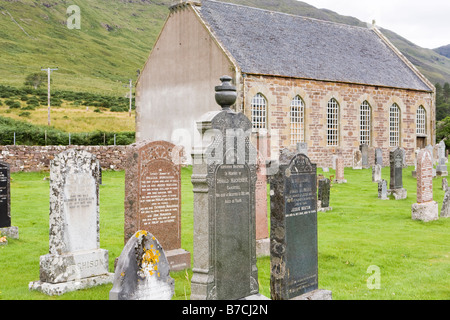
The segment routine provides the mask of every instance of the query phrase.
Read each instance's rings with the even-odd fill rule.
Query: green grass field
[[[404,186],[408,192],[408,199],[383,201],[377,199],[377,184],[371,181],[371,169],[355,170],[347,168],[345,173],[348,184],[333,185],[331,192],[331,205],[334,210],[318,214],[319,276],[319,288],[333,291],[333,300],[450,300],[450,218],[427,223],[411,220],[411,205],[416,202],[416,180],[411,177],[412,166],[404,170]],[[16,173],[11,175],[12,225],[19,227],[20,240],[9,239],[8,246],[0,247],[0,300],[107,300],[112,284],[50,297],[28,289],[28,283],[39,279],[39,257],[48,253],[49,189],[48,173]],[[103,184],[100,188],[100,236],[101,248],[109,250],[110,271],[112,272],[114,259],[119,256],[123,247],[124,200],[124,172],[105,171],[103,178]],[[192,171],[189,167],[182,170],[182,247],[193,253],[193,196],[190,178]],[[191,271],[171,273],[175,281],[175,295],[172,299],[181,300],[189,299]],[[258,258],[260,292],[270,298],[270,258]],[[373,275],[367,271],[372,265],[380,269],[380,289],[368,289],[367,280]],[[438,202],[440,211],[444,194],[441,187],[442,178],[435,178],[434,183],[434,200]],[[389,168],[383,168],[383,178],[389,181]],[[326,177],[335,172],[330,170]]]

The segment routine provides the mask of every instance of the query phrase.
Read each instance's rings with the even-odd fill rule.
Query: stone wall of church
[[[267,100],[268,108],[268,133],[279,143],[280,147],[295,149],[295,145],[291,145],[290,132],[290,107],[292,99],[299,94],[305,104],[304,129],[305,140],[308,144],[308,153],[311,159],[320,166],[326,166],[331,167],[333,154],[341,154],[344,158],[345,166],[352,166],[353,151],[359,148],[360,142],[360,106],[366,100],[371,106],[371,135],[369,149],[369,164],[373,165],[375,148],[382,148],[384,165],[389,165],[389,152],[392,148],[389,141],[389,109],[395,102],[400,108],[400,146],[406,150],[406,161],[409,166],[414,164],[414,151],[416,147],[416,111],[419,106],[423,106],[426,111],[426,145],[435,143],[435,114],[434,93],[363,85],[277,77],[269,76],[258,76],[246,75],[243,80],[244,94],[242,110],[251,120],[251,105],[252,99],[257,93],[261,93]],[[333,98],[339,103],[339,142],[337,146],[327,146],[327,102]],[[277,151],[272,139],[272,152]]]

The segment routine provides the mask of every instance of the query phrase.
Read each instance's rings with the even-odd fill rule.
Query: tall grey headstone
[[[367,168],[369,168],[369,148],[367,144],[364,144],[360,145],[361,156],[362,158],[361,163],[362,161],[362,167],[366,169]]]
[[[407,196],[407,191],[403,187],[403,180],[402,176],[403,172],[403,168],[404,150],[401,148],[397,148],[394,150],[390,151],[390,183],[388,193],[388,195],[393,195],[396,200],[405,199]]]
[[[0,161],[0,237],[4,237],[4,236],[15,239],[19,239],[18,227],[12,226],[11,223],[11,207],[10,184],[10,166],[8,163]]]
[[[445,193],[448,189],[448,182],[447,178],[442,178],[442,191],[443,189]]]
[[[205,145],[196,145],[192,153],[193,159],[193,172],[191,180],[193,184],[194,198],[194,248],[193,275],[191,281],[191,300],[224,300],[265,298],[259,294],[258,273],[256,263],[255,193],[256,179],[256,149],[250,141],[252,124],[244,114],[233,112],[230,108],[236,101],[236,88],[231,85],[231,77],[221,77],[222,85],[216,87],[216,100],[222,107],[222,111],[207,113],[196,123]]]
[[[383,153],[381,148],[376,148],[375,151],[375,164],[381,165],[383,168]]]
[[[170,277],[170,266],[168,260],[162,247],[158,240],[150,233],[144,230],[136,232],[127,242],[118,260],[115,272],[113,287],[109,294],[109,300],[170,300],[174,294],[174,279]]]
[[[284,149],[280,155],[279,172],[270,179],[271,209],[271,299],[278,300],[301,299],[302,296],[318,290],[317,212],[317,193],[316,184],[317,178],[316,165],[311,163],[308,157],[302,154],[294,154]]]
[[[447,158],[446,157],[446,146],[444,141],[442,140],[438,145],[438,163],[436,167],[436,172],[437,176],[448,176],[448,171],[446,163]]]
[[[30,290],[37,290],[50,295],[57,295],[72,291],[112,282],[114,274],[108,272],[108,251],[100,248],[99,197],[99,162],[95,156],[83,150],[69,149],[56,155],[50,166],[50,209],[49,254],[40,257],[40,280],[29,284]]]

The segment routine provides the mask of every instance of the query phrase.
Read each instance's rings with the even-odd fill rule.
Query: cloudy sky
[[[315,7],[329,9],[343,15],[353,16],[364,22],[370,22],[374,19],[378,26],[391,30],[418,45],[422,47],[431,49],[450,44],[450,0],[343,0],[300,0]]]

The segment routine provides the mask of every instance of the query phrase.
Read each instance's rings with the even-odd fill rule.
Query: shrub
[[[19,116],[22,117],[28,117],[32,114],[30,112],[26,111],[19,113]]]

